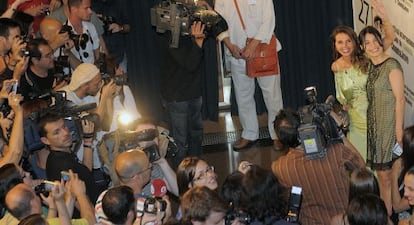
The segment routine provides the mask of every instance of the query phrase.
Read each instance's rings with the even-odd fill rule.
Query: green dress
[[[367,122],[368,126],[367,165],[374,169],[390,169],[393,162],[393,155],[392,149],[396,142],[395,123],[395,98],[389,80],[389,75],[392,69],[396,69],[403,70],[400,64],[395,58],[389,58],[377,65],[370,64],[369,69],[369,75],[367,83],[367,93],[369,105],[368,104]]]
[[[350,107],[348,111],[350,118],[350,130],[347,137],[352,144],[357,148],[364,160],[366,160],[367,154],[367,111],[368,103],[366,89],[366,85],[368,76],[364,73],[358,68],[354,67],[351,67],[346,69],[342,70],[336,72],[334,78],[335,78],[336,96],[337,100],[343,105],[349,105]]]

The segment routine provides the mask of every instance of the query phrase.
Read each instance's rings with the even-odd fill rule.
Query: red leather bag
[[[255,52],[253,58],[246,61],[246,74],[250,77],[268,76],[269,75],[279,74],[279,70],[277,50],[277,42],[275,34],[273,34],[269,44],[261,43],[256,47]],[[236,0],[233,0],[236,8],[237,13],[239,17],[243,30],[246,30],[246,28],[243,20]],[[247,45],[251,39],[247,38],[246,45]]]
[[[270,75],[279,74],[278,58],[277,51],[277,43],[275,35],[273,34],[269,44],[261,43],[256,47],[254,55],[252,59],[246,61],[246,74],[250,77],[266,76]],[[250,42],[248,38],[247,43]]]

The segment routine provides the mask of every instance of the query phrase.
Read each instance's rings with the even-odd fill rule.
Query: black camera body
[[[138,142],[146,141],[150,141],[154,139],[154,138],[158,136],[158,131],[155,129],[146,129],[148,130],[138,131],[140,132],[134,131],[121,131],[121,139],[120,143],[124,148],[125,149],[133,149],[139,147],[141,147]],[[161,158],[158,147],[154,142],[153,144],[142,149],[144,151],[148,158],[150,162],[153,162],[158,160]]]
[[[37,195],[42,194],[47,197],[52,190],[54,188],[55,184],[53,181],[43,180],[39,185],[35,186],[34,190]]]
[[[70,72],[70,68],[69,57],[66,55],[62,55],[58,56],[54,63],[55,65],[54,72],[54,76],[56,80],[57,83],[59,83],[63,81],[65,81],[68,83],[70,83],[71,76]]]
[[[90,37],[89,36],[89,35],[84,33],[80,34],[75,34],[71,26],[64,24],[66,25],[63,25],[59,33],[68,33],[71,40],[73,40],[74,44],[76,49],[83,48],[81,49],[85,49]]]
[[[163,200],[163,199],[159,197],[155,197],[151,196],[146,199],[144,203],[144,212],[153,214],[157,214],[158,211],[164,212],[166,210],[167,206],[167,202]]]
[[[236,211],[238,210],[232,210],[228,212],[227,211],[225,218],[225,225],[231,225],[233,221],[237,218],[238,218],[239,222],[245,225],[250,225],[252,218],[247,213]]]
[[[183,36],[191,35],[191,26],[194,21],[201,21],[205,26],[205,30],[206,34],[216,37],[222,32],[227,30],[228,26],[224,18],[215,11],[206,9],[204,7],[196,6],[193,1],[187,1],[183,0],[179,1],[167,0],[163,0],[161,3],[151,9],[151,24],[156,27],[156,32],[163,33],[170,30],[172,38],[170,47],[174,48],[178,48],[180,35]]]
[[[307,159],[313,159],[322,158],[326,156],[327,145],[338,143],[342,143],[342,135],[334,119],[330,115],[331,105],[323,103],[317,103],[316,98],[317,96],[316,91],[316,87],[307,87],[305,90],[306,100],[308,104],[300,108],[298,112],[300,117],[300,124],[298,131],[302,146],[305,151]]]
[[[109,29],[110,24],[116,23],[116,19],[114,17],[110,16],[102,15],[98,15],[98,18],[102,21],[104,25],[103,26],[105,35],[111,35],[112,33]]]
[[[301,205],[302,197],[302,188],[297,186],[292,186],[290,195],[288,203],[288,214],[286,218],[287,221],[291,223],[299,223],[299,217]]]

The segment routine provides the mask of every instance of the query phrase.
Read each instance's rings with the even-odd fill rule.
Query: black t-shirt
[[[67,171],[70,169],[75,173],[77,173],[79,178],[80,179],[85,182],[86,190],[87,194],[91,201],[91,202],[95,202],[99,194],[96,187],[94,180],[93,173],[84,165],[79,161],[75,154],[66,152],[56,151],[50,151],[50,155],[49,153],[46,164],[46,171],[47,179],[52,181],[61,179],[61,171]]]
[[[179,40],[179,44],[178,48],[172,48],[169,46],[171,38],[170,34],[168,33],[160,35],[160,54],[161,52],[160,63],[161,82],[160,82],[162,98],[168,102],[176,101],[178,102],[191,100],[201,96],[202,92],[201,87],[203,59],[203,49],[197,46],[191,37],[181,36]]]
[[[53,84],[55,79],[51,70],[48,72],[48,76],[43,78],[38,76],[29,68],[26,73],[23,74],[21,78],[18,90],[23,96],[24,97],[24,101],[27,101],[38,95],[43,94],[52,90]]]

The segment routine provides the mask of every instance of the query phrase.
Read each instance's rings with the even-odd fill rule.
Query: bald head
[[[62,27],[62,23],[60,21],[53,18],[51,18],[47,17],[43,19],[40,25],[40,31],[41,35],[45,40],[49,41],[53,40],[54,36],[58,34]]]
[[[133,176],[142,171],[146,169],[150,164],[148,159],[146,155],[142,150],[134,149],[135,150],[131,150],[123,152],[116,157],[115,162],[115,169],[116,173],[121,181],[122,182],[126,182],[132,178]]]
[[[5,200],[6,206],[9,212],[15,217],[20,220],[24,218],[29,215],[37,213],[37,214],[41,213],[41,204],[40,200],[36,195],[32,188],[28,184],[20,183],[11,189],[7,194]]]

